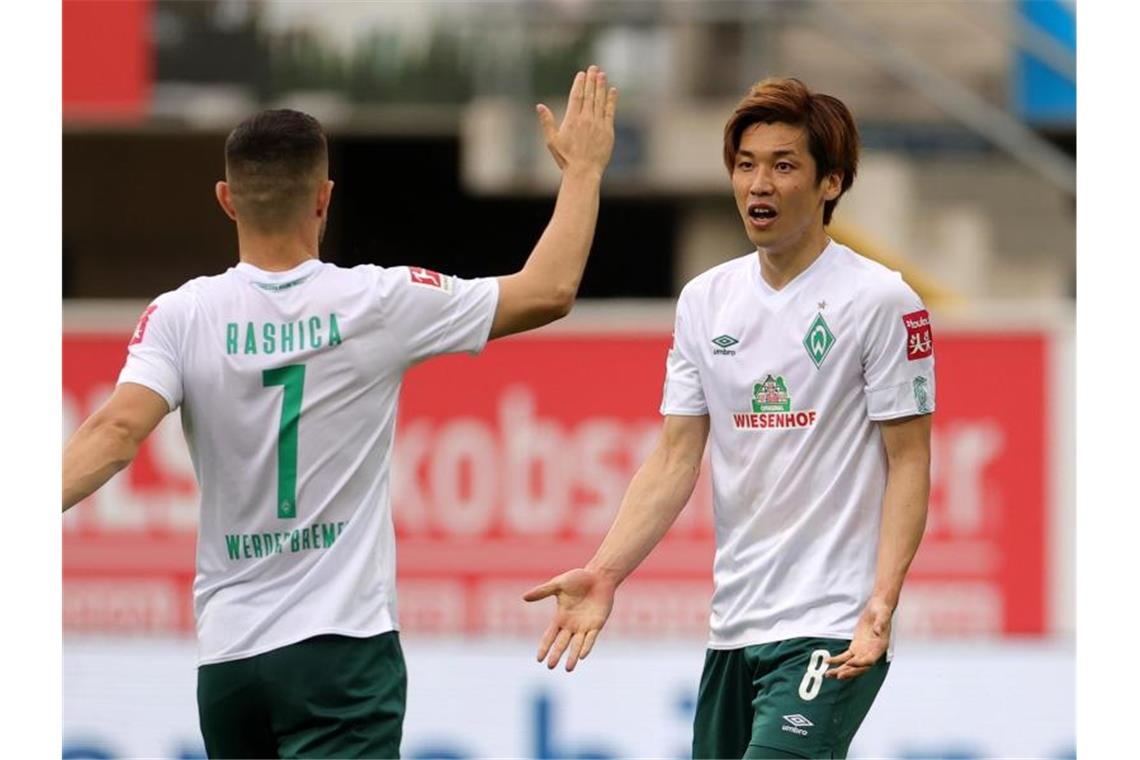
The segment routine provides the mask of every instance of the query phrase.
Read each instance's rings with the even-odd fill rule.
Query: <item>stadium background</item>
[[[273,103],[317,114],[331,134],[336,192],[323,257],[338,263],[418,264],[466,276],[507,273],[521,264],[548,217],[557,178],[538,138],[532,107],[540,99],[559,109],[574,69],[598,61],[622,90],[618,139],[581,306],[554,328],[491,345],[483,357],[438,359],[413,370],[406,384],[396,446],[401,617],[411,679],[404,749],[406,756],[684,756],[701,660],[712,549],[709,494],[703,483],[677,527],[624,589],[601,645],[578,673],[547,672],[530,657],[549,610],[517,601],[530,583],[589,557],[654,433],[672,298],[689,276],[746,250],[720,161],[720,128],[745,86],[766,74],[792,74],[849,102],[861,126],[865,151],[858,181],[836,212],[835,236],[905,272],[935,314],[939,382],[931,520],[900,610],[898,662],[852,751],[855,756],[949,757],[1074,755],[1072,482],[1075,147],[1074,8],[1066,2],[695,3],[493,2],[465,3],[69,2],[64,3],[63,243],[65,435],[107,396],[125,352],[126,340],[145,301],[197,274],[221,271],[237,257],[233,231],[211,197],[226,132],[248,112]],[[64,755],[72,757],[195,757],[201,753],[193,701],[193,640],[189,606],[195,515],[193,479],[176,417],[170,417],[132,467],[64,520]]]

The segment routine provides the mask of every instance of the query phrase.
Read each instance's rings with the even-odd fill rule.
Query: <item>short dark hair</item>
[[[726,168],[732,173],[741,138],[746,129],[756,123],[784,123],[805,128],[808,135],[808,148],[816,164],[816,182],[833,173],[842,173],[840,195],[824,204],[823,225],[830,223],[833,210],[841,197],[852,185],[857,169],[859,154],[859,137],[853,116],[845,104],[833,96],[812,92],[797,78],[768,78],[754,84],[738,105],[725,127],[723,151]]]
[[[327,172],[328,153],[326,137],[319,122],[310,115],[290,109],[264,110],[246,119],[229,134],[225,144],[226,174],[235,206],[242,220],[263,231],[278,231],[292,223],[307,200],[313,197],[317,185],[315,175],[319,171]]]

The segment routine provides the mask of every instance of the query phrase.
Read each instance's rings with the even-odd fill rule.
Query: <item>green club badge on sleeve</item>
[[[927,413],[931,411],[931,407],[929,395],[927,388],[928,384],[927,378],[923,376],[916,376],[913,381],[913,388],[917,411],[920,413]]]

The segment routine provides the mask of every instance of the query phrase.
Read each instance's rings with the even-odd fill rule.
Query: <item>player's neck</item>
[[[319,258],[319,243],[316,235],[309,235],[299,230],[290,232],[273,234],[262,233],[238,227],[239,246],[239,260],[265,271],[288,271],[311,259]]]
[[[762,278],[773,290],[780,290],[808,268],[815,262],[831,242],[824,229],[820,227],[791,246],[780,248],[758,248]]]

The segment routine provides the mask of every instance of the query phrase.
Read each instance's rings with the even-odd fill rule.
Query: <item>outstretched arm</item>
[[[588,655],[598,634],[608,618],[617,586],[639,565],[662,538],[688,501],[696,484],[709,428],[709,416],[670,416],[666,417],[662,432],[653,451],[641,466],[630,483],[614,521],[598,550],[585,567],[571,570],[527,592],[523,599],[532,602],[550,596],[557,598],[556,614],[540,640],[537,657],[553,669],[567,650],[566,671],[572,671],[578,661]]]
[[[924,415],[882,422],[879,426],[887,456],[888,470],[880,531],[875,581],[871,596],[857,624],[851,645],[846,651],[827,660],[832,667],[825,675],[841,679],[852,678],[864,674],[886,651],[890,637],[892,616],[897,606],[906,574],[920,544],[925,529],[930,487],[930,453],[931,415]]]
[[[141,385],[127,382],[119,385],[108,401],[79,427],[66,444],[63,457],[63,508],[64,512],[99,488],[116,473],[127,466],[136,455],[140,444],[170,410],[166,400],[157,393]]]
[[[591,246],[598,213],[601,178],[612,153],[617,90],[607,87],[606,74],[592,65],[587,72],[579,72],[575,77],[562,123],[556,127],[553,115],[544,104],[537,108],[546,143],[563,173],[553,216],[522,269],[515,274],[499,278],[499,301],[490,333],[492,339],[542,326],[568,314],[573,305]]]

